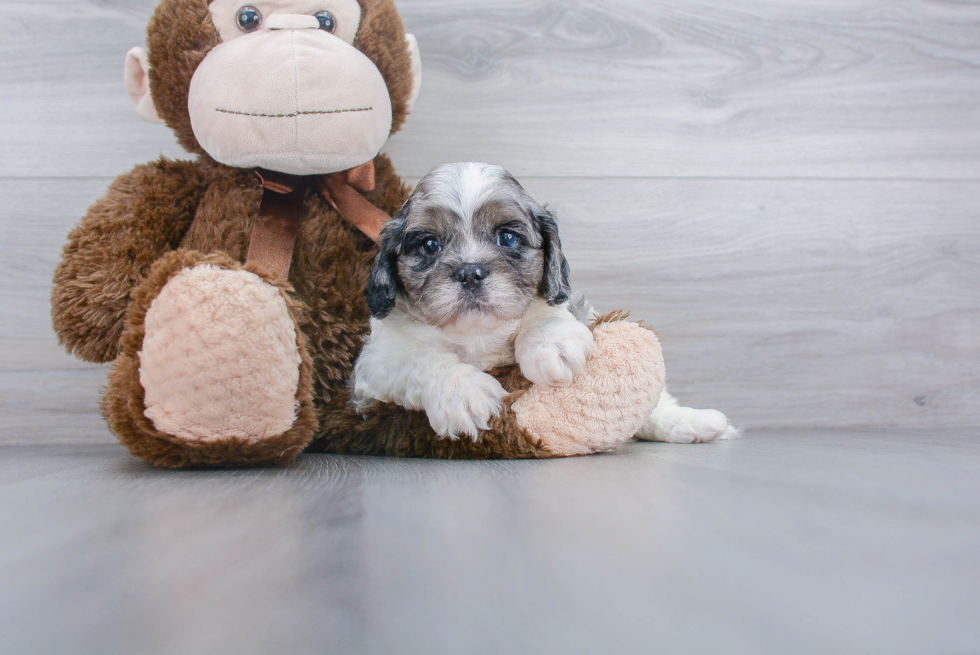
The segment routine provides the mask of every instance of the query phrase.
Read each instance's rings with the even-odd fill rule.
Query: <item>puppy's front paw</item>
[[[480,431],[488,429],[490,419],[499,414],[506,391],[495,378],[472,367],[466,367],[472,369],[464,372],[453,380],[446,380],[435,393],[425,408],[432,428],[441,436],[456,440],[461,435],[470,436],[475,442],[478,438]]]
[[[575,375],[584,370],[587,358],[594,348],[593,333],[584,325],[574,320],[557,319],[545,322],[531,329],[519,339],[516,348],[516,358],[523,374],[528,380],[536,384],[547,386],[571,382]]]

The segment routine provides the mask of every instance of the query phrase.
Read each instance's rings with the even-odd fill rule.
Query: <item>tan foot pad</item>
[[[633,323],[621,321],[599,325],[594,331],[595,348],[586,365],[586,370],[570,383],[550,387],[534,386],[513,405],[519,426],[543,441],[545,448],[557,455],[584,455],[611,449],[633,437],[656,405],[664,383],[664,368],[660,344],[654,333]]]
[[[146,313],[144,345],[139,355],[140,381],[145,391],[145,414],[160,431],[194,442],[233,438],[254,442],[283,434],[295,423],[298,409],[297,396],[301,358],[294,324],[280,291],[249,271],[224,269],[209,265],[200,265],[180,273],[168,282]]]

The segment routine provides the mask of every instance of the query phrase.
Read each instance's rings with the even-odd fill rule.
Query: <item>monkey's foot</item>
[[[583,455],[610,450],[634,437],[656,405],[664,385],[664,363],[660,345],[655,333],[634,323],[624,321],[600,322],[593,331],[595,347],[586,364],[586,369],[570,383],[547,387],[535,385],[514,403],[513,408],[519,426],[541,441],[546,451],[556,456]]]
[[[288,292],[263,275],[261,270],[243,266],[222,255],[204,255],[174,252],[159,262],[138,292],[124,332],[122,354],[114,365],[102,407],[113,430],[130,451],[146,460],[166,467],[263,465],[289,462],[309,443],[315,424],[310,393],[311,367],[295,322]]]

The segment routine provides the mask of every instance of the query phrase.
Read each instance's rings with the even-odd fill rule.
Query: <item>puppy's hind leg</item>
[[[674,443],[704,443],[737,438],[742,432],[733,426],[722,412],[711,409],[698,409],[682,406],[665,389],[661,394],[659,402],[635,437],[641,440]]]

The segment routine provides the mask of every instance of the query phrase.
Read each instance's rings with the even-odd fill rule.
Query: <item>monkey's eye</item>
[[[337,27],[336,20],[333,14],[328,11],[321,11],[313,15],[318,19],[321,29],[330,33],[334,33]]]
[[[500,230],[497,236],[497,242],[498,246],[508,249],[512,249],[517,248],[520,244],[520,239],[516,233],[510,230]]]
[[[421,251],[429,256],[433,256],[442,251],[442,246],[436,238],[430,237],[425,240],[420,246]]]
[[[262,22],[262,16],[259,10],[252,6],[246,6],[239,9],[237,16],[237,23],[240,29],[244,32],[252,32],[259,28]]]

